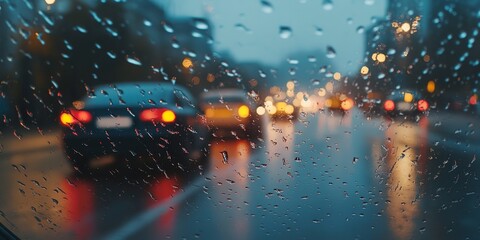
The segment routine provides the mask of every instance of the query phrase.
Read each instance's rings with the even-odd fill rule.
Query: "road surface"
[[[238,239],[427,239],[476,239],[480,231],[480,203],[479,164],[476,159],[480,149],[478,118],[448,113],[432,113],[416,122],[396,119],[367,118],[356,109],[346,115],[321,113],[301,115],[298,121],[268,121],[264,123],[262,141],[251,142],[245,139],[215,139],[210,143],[209,168],[203,175],[189,177],[145,171],[130,173],[125,168],[121,171],[109,171],[90,177],[79,178],[74,174],[62,151],[59,131],[49,131],[42,135],[34,133],[16,137],[3,137],[0,158],[0,222],[25,239],[161,239],[165,238]],[[222,154],[223,150],[229,154],[226,162]]]

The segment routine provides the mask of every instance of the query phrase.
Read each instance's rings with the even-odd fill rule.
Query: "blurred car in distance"
[[[198,167],[203,158],[202,150],[206,145],[208,134],[205,124],[202,124],[202,115],[188,90],[180,86],[162,83],[144,83],[123,83],[99,86],[94,88],[95,92],[74,103],[74,107],[63,111],[60,116],[60,121],[63,126],[64,135],[63,139],[65,151],[74,167],[82,173],[96,167],[94,166],[95,160],[105,155],[120,154],[126,158],[133,157],[134,161],[140,161],[137,156],[146,156],[148,160],[153,160],[159,168],[171,166],[175,168],[187,169]],[[136,164],[132,162],[128,164]]]
[[[276,100],[270,96],[266,97],[266,98],[263,106],[259,106],[256,111],[258,115],[267,115],[271,117],[273,119],[282,119],[293,120],[297,118],[299,110],[292,103],[288,101],[290,99],[286,99]]]
[[[209,128],[213,132],[213,136],[220,137],[232,136],[257,138],[257,137],[261,136],[261,118],[255,113],[256,105],[254,101],[250,100],[246,92],[240,89],[222,89],[220,90],[210,90],[201,95],[201,108],[205,114],[206,122]]]
[[[410,90],[397,90],[388,95],[383,102],[383,108],[385,112],[388,116],[418,116],[427,112],[430,108],[430,104],[421,94],[416,91]]]
[[[328,109],[332,111],[336,111],[345,112],[350,110],[354,107],[355,103],[353,99],[349,97],[345,94],[336,93],[331,95],[325,100],[324,106]]]
[[[361,102],[360,102],[359,106],[366,115],[370,116],[374,116],[382,114],[383,111],[382,104],[384,97],[382,93],[378,92],[368,92],[366,96],[362,98]]]

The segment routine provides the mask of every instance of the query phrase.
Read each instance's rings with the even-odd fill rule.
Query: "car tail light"
[[[139,116],[140,120],[146,122],[160,122],[169,123],[174,122],[176,118],[176,114],[172,111],[168,109],[158,108],[154,108],[150,109],[147,109],[142,111]]]
[[[420,111],[424,111],[428,110],[429,106],[428,102],[427,101],[422,99],[423,100],[419,100],[417,103],[417,109]]]
[[[469,98],[469,104],[472,105],[476,105],[478,100],[478,96],[475,94],[473,95]]]
[[[243,118],[247,118],[250,114],[250,110],[248,106],[244,105],[243,105],[239,107],[237,111],[239,116],[239,117]]]
[[[88,123],[92,120],[92,116],[90,112],[83,110],[67,110],[69,111],[62,112],[60,116],[60,121],[63,125],[68,126],[69,126],[82,123],[83,124]]]
[[[393,100],[388,100],[386,101],[385,101],[384,105],[384,109],[387,111],[393,111],[395,108],[395,104]]]

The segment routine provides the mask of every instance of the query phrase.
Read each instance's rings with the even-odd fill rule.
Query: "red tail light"
[[[62,112],[60,116],[60,121],[63,125],[68,126],[69,126],[82,123],[83,124],[88,123],[92,120],[92,116],[90,112],[83,110],[67,110],[69,111]]]
[[[478,100],[478,96],[475,94],[473,95],[469,98],[469,104],[472,105],[476,105]]]
[[[395,104],[393,100],[388,100],[384,102],[384,109],[387,111],[393,111],[395,108]]]
[[[428,102],[425,100],[422,99],[418,101],[417,104],[417,109],[420,111],[424,111],[428,110],[429,106]]]
[[[151,109],[147,109],[142,111],[139,116],[140,120],[146,122],[159,122],[170,123],[174,122],[176,118],[176,114],[172,111],[168,109],[158,108],[153,108]]]

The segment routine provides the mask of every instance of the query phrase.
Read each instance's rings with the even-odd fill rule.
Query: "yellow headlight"
[[[283,102],[278,102],[277,101],[276,106],[277,111],[284,112],[285,110],[286,105],[287,107],[287,103]]]
[[[250,114],[250,111],[248,107],[249,106],[243,105],[238,108],[238,113],[239,117],[243,118],[247,118]]]
[[[404,94],[404,101],[408,103],[412,102],[414,97],[412,93],[406,92]]]

